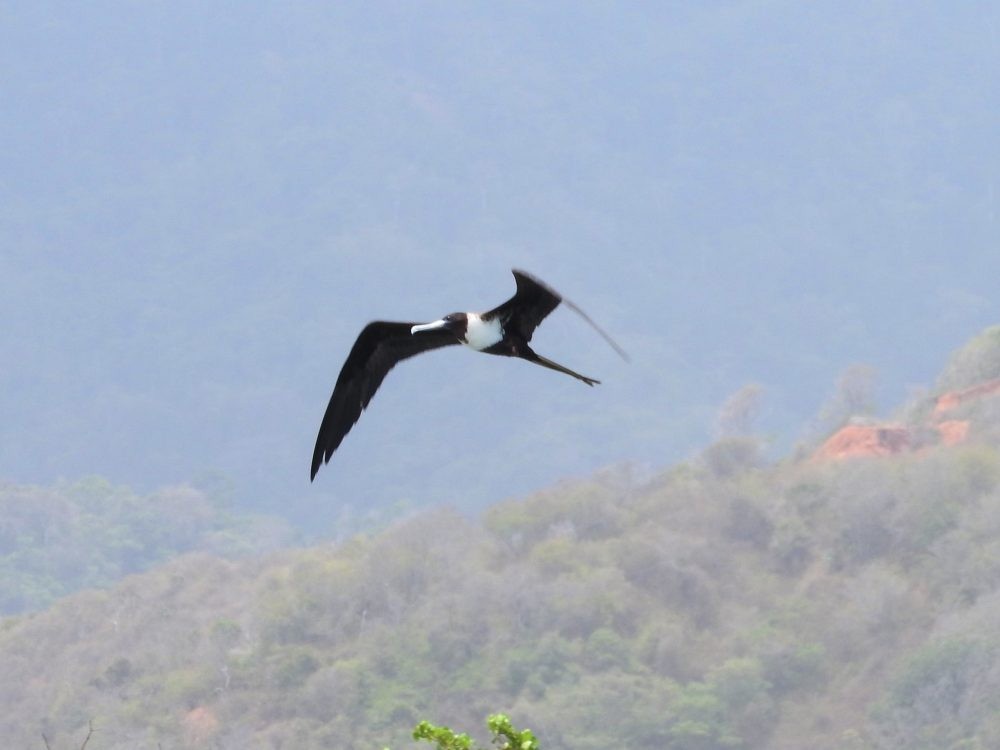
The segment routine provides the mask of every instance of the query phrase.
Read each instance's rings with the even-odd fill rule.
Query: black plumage
[[[425,351],[461,343],[451,332],[443,330],[418,336],[410,333],[413,323],[375,321],[365,326],[351,350],[341,370],[319,429],[311,466],[311,479],[313,479],[322,463],[329,461],[330,457],[359,418],[387,374],[398,362]]]
[[[430,324],[379,321],[370,323],[361,331],[341,370],[319,429],[311,465],[311,479],[331,456],[357,421],[390,370],[399,362],[420,353],[447,346],[463,343],[485,353],[517,357],[572,376],[592,386],[599,382],[538,355],[528,346],[535,328],[562,302],[583,317],[624,357],[622,349],[580,309],[539,280],[522,271],[513,270],[517,291],[509,300],[484,314],[454,313]]]

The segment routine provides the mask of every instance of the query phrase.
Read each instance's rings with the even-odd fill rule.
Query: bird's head
[[[446,330],[450,332],[460,340],[464,340],[466,334],[468,321],[468,314],[459,312],[446,315],[441,319],[425,324],[415,325],[411,327],[411,334],[415,335],[421,332],[439,330]]]

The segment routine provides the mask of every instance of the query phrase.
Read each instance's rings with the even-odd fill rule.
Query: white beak
[[[416,325],[411,327],[411,335],[422,331],[435,330],[447,327],[447,321],[440,319],[431,323]]]

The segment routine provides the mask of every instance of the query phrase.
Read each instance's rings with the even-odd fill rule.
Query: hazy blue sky
[[[996,2],[757,2],[578,3],[0,2],[0,480],[42,483],[94,473],[144,489],[218,472],[232,479],[238,500],[323,523],[346,505],[442,501],[471,507],[626,459],[658,467],[690,453],[710,437],[714,411],[727,394],[754,380],[767,390],[762,428],[786,445],[796,438],[849,364],[866,361],[879,369],[883,407],[892,407],[912,385],[929,385],[951,350],[997,318],[1000,55]],[[605,382],[595,389],[523,363],[443,351],[399,367],[314,486],[307,481],[312,442],[337,372],[357,332],[370,318],[431,319],[452,310],[493,306],[512,293],[511,266],[529,268],[580,304],[632,351],[629,367],[569,313],[558,311],[536,337],[537,350]]]

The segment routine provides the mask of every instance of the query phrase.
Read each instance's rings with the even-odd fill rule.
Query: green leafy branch
[[[540,746],[530,729],[517,730],[505,714],[495,714],[488,717],[487,725],[492,735],[492,743],[499,750],[540,750]],[[469,736],[463,733],[458,735],[446,726],[437,726],[427,721],[422,721],[415,728],[412,735],[414,739],[436,743],[439,750],[477,750],[477,747]]]

